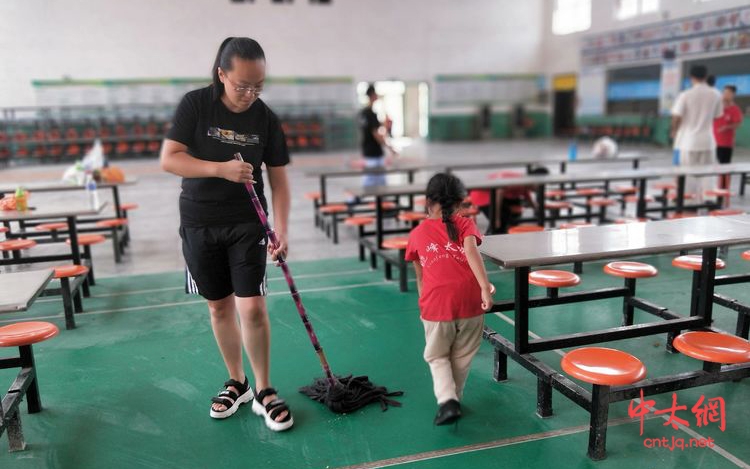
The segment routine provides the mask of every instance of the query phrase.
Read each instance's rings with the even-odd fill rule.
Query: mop
[[[352,412],[371,403],[379,403],[383,411],[387,410],[389,405],[400,407],[401,403],[389,398],[404,395],[401,391],[389,392],[385,387],[377,386],[370,381],[367,376],[335,376],[332,372],[327,359],[310,322],[298,291],[293,280],[288,265],[280,255],[276,261],[283,273],[300,317],[307,331],[310,340],[316,352],[326,377],[315,379],[312,385],[301,387],[299,391],[314,400],[323,403],[332,411],[338,413],[347,413]],[[262,206],[252,183],[245,183],[246,187],[258,216],[266,232],[269,242],[273,246],[278,246],[278,240],[275,233],[269,224],[266,214]],[[234,153],[235,159],[244,161],[240,153]]]

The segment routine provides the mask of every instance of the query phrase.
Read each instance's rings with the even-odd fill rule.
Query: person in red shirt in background
[[[722,95],[723,109],[723,113],[720,117],[715,119],[713,124],[715,137],[717,145],[717,158],[720,164],[729,164],[731,161],[735,139],[736,130],[740,125],[743,119],[742,113],[739,107],[735,104],[734,100],[737,90],[734,85],[728,85],[724,87]],[[722,175],[720,178],[720,187],[725,189],[729,188],[731,177],[730,175]]]
[[[516,225],[523,212],[525,205],[535,210],[537,208],[534,196],[535,186],[510,186],[496,192],[496,205],[499,209],[499,219],[493,224],[500,227],[497,233],[505,234],[510,227]],[[472,204],[477,207],[490,221],[490,204],[491,198],[490,191],[484,190],[473,190],[468,193]],[[502,170],[489,175],[489,179],[503,179],[520,178],[525,175],[521,172],[510,170]],[[526,174],[530,176],[550,174],[546,167],[536,164],[532,164],[527,167]],[[492,222],[484,234],[492,234]]]
[[[455,214],[467,194],[462,182],[455,176],[441,173],[432,177],[428,183],[426,192],[428,217],[410,233],[404,260],[414,262],[418,286],[420,315],[424,326],[426,344],[423,356],[431,371],[436,399],[439,407],[434,421],[436,425],[450,424],[461,417],[460,402],[472,359],[481,345],[484,315],[493,305],[493,288],[488,279],[482,258],[477,248],[482,238],[473,220]]]

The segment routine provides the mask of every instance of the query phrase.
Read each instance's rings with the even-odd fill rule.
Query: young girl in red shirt
[[[434,421],[437,426],[454,422],[461,416],[460,401],[473,357],[477,352],[481,343],[484,313],[490,310],[493,304],[492,291],[482,259],[477,247],[481,242],[481,236],[473,220],[455,215],[456,211],[466,195],[466,190],[459,179],[449,174],[437,174],[430,179],[426,191],[428,218],[410,233],[405,259],[413,262],[416,270],[421,318],[424,325],[426,344],[423,357],[429,366],[433,378],[434,390],[439,408]]]

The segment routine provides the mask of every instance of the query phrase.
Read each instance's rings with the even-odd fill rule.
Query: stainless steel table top
[[[625,258],[632,256],[723,246],[750,244],[750,215],[727,217],[700,217],[619,225],[610,225],[507,235],[485,236],[479,251],[492,261],[504,268],[529,267],[556,264]]]
[[[48,268],[47,270],[40,270],[20,272],[0,273],[0,312],[18,312],[27,310],[42,291],[47,285],[51,279],[54,271]]]

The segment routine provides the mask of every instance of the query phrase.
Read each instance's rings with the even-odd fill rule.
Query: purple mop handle
[[[318,356],[322,367],[331,386],[335,385],[336,381],[333,375],[326,357],[310,322],[298,291],[294,282],[290,271],[288,265],[282,256],[277,256],[277,264],[281,268],[298,311],[300,317],[306,329],[311,342]],[[252,183],[245,183],[245,186],[250,196],[256,212],[264,228],[272,246],[277,247],[279,244],[276,234],[270,225],[265,212],[263,208]],[[234,158],[240,161],[244,161],[240,153],[235,153]]]

